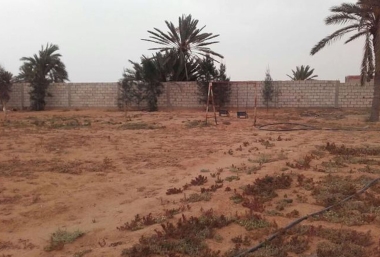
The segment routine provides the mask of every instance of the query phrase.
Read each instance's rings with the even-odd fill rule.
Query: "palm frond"
[[[344,36],[344,35],[357,29],[358,29],[358,25],[356,24],[352,25],[350,25],[336,31],[330,35],[321,40],[320,42],[313,47],[311,51],[311,55],[314,55],[327,45],[330,44]]]

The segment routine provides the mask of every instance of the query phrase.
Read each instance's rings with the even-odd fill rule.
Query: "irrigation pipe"
[[[367,127],[359,128],[322,128],[304,124],[296,123],[269,123],[271,124],[260,125],[262,126],[257,126],[258,129],[263,131],[284,132],[290,131],[311,130],[316,130],[335,131],[379,131],[380,133],[380,129],[368,129]],[[270,126],[274,126],[276,125],[287,125],[300,126],[300,128],[289,128],[281,129],[276,128],[272,129],[266,127]]]
[[[264,246],[275,238],[282,234],[286,231],[300,223],[305,220],[311,217],[319,215],[340,205],[350,200],[354,197],[366,191],[380,180],[380,177],[373,180],[366,185],[360,190],[358,191],[354,194],[345,198],[339,202],[335,204],[321,210],[304,216],[290,223],[286,226],[285,227],[280,229],[276,232],[268,237],[262,242],[251,248],[235,256],[236,257],[242,257],[250,253],[252,253],[258,250]]]

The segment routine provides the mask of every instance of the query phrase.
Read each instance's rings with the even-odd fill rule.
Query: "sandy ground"
[[[204,121],[204,111],[172,111],[152,113],[140,112],[130,112],[132,120],[127,122],[122,112],[99,110],[59,111],[38,112],[11,112],[10,122],[0,124],[0,256],[80,256],[75,254],[88,250],[87,256],[120,256],[122,250],[138,242],[141,235],[149,235],[160,228],[159,224],[135,231],[121,231],[116,228],[135,218],[135,214],[161,216],[165,210],[188,205],[182,201],[187,196],[200,190],[195,186],[178,195],[165,195],[168,188],[180,188],[198,175],[208,176],[207,187],[214,183],[210,174],[222,168],[220,178],[236,175],[241,179],[223,183],[224,188],[213,193],[210,201],[189,203],[191,209],[183,208],[184,215],[199,215],[201,209],[213,209],[217,214],[233,215],[245,208],[228,199],[234,194],[223,189],[227,186],[235,190],[268,174],[296,174],[301,172],[317,181],[328,172],[348,175],[350,167],[342,168],[333,167],[324,173],[316,171],[324,159],[312,160],[310,168],[302,171],[286,166],[286,162],[294,162],[328,142],[353,146],[375,146],[380,144],[380,132],[346,131],[304,131],[274,132],[262,131],[253,126],[252,111],[249,119],[238,119],[234,116],[219,118],[219,125],[215,127],[211,118],[210,126],[196,126],[197,121]],[[361,110],[286,110],[258,110],[258,125],[276,122],[294,122],[327,128],[354,127],[380,129],[380,125],[365,122],[366,112]],[[69,231],[79,230],[85,232],[84,236],[56,251],[47,252],[43,249],[48,245],[50,236],[58,228]],[[218,232],[223,238],[222,242],[208,242],[211,248],[226,251],[234,245],[229,240],[236,235],[252,233],[234,224]],[[284,214],[296,208],[302,216],[321,209],[307,191],[297,190],[308,199],[303,203],[294,202],[284,209]],[[263,164],[261,168],[250,175],[240,169],[261,156],[268,156],[276,161]],[[375,242],[380,238],[380,224],[374,224],[353,227],[360,232],[370,230]],[[269,210],[284,194],[295,197],[295,181],[292,188],[281,191],[277,199],[265,205]],[[281,227],[294,219],[282,216],[264,215],[274,221]],[[305,222],[339,228],[345,225],[319,221]],[[153,129],[127,129],[128,124],[150,125]],[[230,167],[238,167],[236,171]]]

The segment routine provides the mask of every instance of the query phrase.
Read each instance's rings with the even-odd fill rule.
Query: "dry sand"
[[[219,118],[219,126],[214,125],[211,118],[210,127],[190,127],[204,120],[204,111],[173,111],[152,113],[140,112],[131,112],[132,121],[126,121],[123,112],[101,110],[14,112],[10,115],[10,122],[0,125],[0,256],[73,256],[81,251],[92,250],[85,256],[120,256],[122,250],[138,242],[141,235],[150,235],[160,228],[159,224],[135,231],[120,231],[116,228],[133,219],[136,214],[160,216],[165,210],[187,205],[181,201],[186,195],[166,195],[167,188],[180,188],[198,175],[208,176],[207,187],[215,183],[210,174],[222,168],[221,179],[237,174],[241,179],[223,183],[224,187],[213,194],[210,201],[190,203],[191,209],[182,211],[186,216],[199,215],[201,210],[213,209],[217,214],[233,215],[237,212],[243,212],[245,208],[229,199],[233,194],[224,190],[227,186],[234,190],[268,174],[302,174],[317,181],[328,173],[350,175],[349,170],[357,167],[336,168],[331,166],[325,173],[316,171],[320,163],[329,159],[312,160],[310,169],[302,170],[287,167],[286,163],[301,159],[316,148],[329,142],[354,146],[378,146],[380,142],[380,132],[344,131],[305,131],[275,132],[261,131],[253,126],[253,119],[238,119],[234,116]],[[275,122],[294,122],[323,127],[365,127],[380,129],[380,125],[365,123],[365,111],[355,110],[275,110],[258,110],[258,124],[265,124]],[[296,181],[291,189],[279,190],[278,197],[265,205],[266,209],[273,209],[276,202],[284,196],[295,198],[298,193],[308,198],[303,204],[295,201],[281,212],[287,213],[295,209],[302,215],[321,209],[307,191],[299,190],[295,193]],[[43,249],[48,245],[50,235],[59,228],[70,231],[77,230],[84,231],[85,235],[58,251],[47,252]],[[219,242],[212,240],[208,242],[211,248],[226,251],[235,245],[229,240],[236,235],[253,235],[255,231],[247,232],[243,227],[233,224],[217,232],[224,239]],[[249,161],[264,157],[279,159],[270,163],[265,163],[261,169],[251,174],[244,173],[244,168],[253,164]],[[380,236],[380,224],[374,224],[353,227],[360,232],[370,230],[376,243]],[[264,216],[282,226],[294,219],[267,215],[264,211]],[[319,221],[305,223],[340,228],[344,225]],[[136,123],[147,125],[155,129],[124,129]],[[199,187],[191,187],[185,194],[199,193]],[[264,236],[251,243],[257,243]],[[238,171],[230,169],[234,165]],[[172,220],[181,217],[177,214]],[[211,172],[200,172],[207,169]]]

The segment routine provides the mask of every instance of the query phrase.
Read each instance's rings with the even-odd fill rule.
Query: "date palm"
[[[319,76],[317,75],[311,75],[314,73],[314,69],[310,69],[309,65],[306,66],[306,67],[302,65],[301,68],[297,66],[296,69],[296,71],[292,70],[293,76],[287,75],[290,78],[295,81],[306,80],[311,80]]]
[[[179,23],[177,27],[171,22],[165,21],[169,31],[166,33],[155,27],[153,31],[147,31],[150,34],[149,39],[143,39],[141,40],[152,42],[161,45],[161,47],[152,48],[149,50],[158,50],[161,52],[169,52],[175,54],[180,61],[180,65],[184,67],[185,69],[187,80],[188,78],[188,72],[185,64],[189,61],[194,61],[193,59],[199,60],[201,56],[205,57],[208,55],[223,58],[223,56],[211,50],[208,46],[219,42],[210,40],[220,36],[209,33],[202,33],[205,26],[199,29],[197,27],[199,20],[193,19],[191,15],[182,15],[179,19]]]
[[[167,64],[161,53],[156,53],[151,59],[144,56],[141,57],[140,63],[129,61],[133,66],[132,69],[126,69],[121,80],[119,82],[122,88],[123,100],[126,104],[133,102],[137,103],[138,107],[145,99],[147,102],[149,111],[157,111],[158,107],[157,105],[158,97],[162,92],[162,81],[163,83],[170,74],[165,73],[168,71]]]
[[[52,83],[57,83],[64,82],[68,80],[68,74],[66,70],[65,64],[61,60],[61,54],[57,53],[59,49],[58,45],[51,44],[47,44],[45,48],[42,46],[38,54],[34,54],[33,57],[24,57],[20,60],[25,62],[23,64],[20,68],[20,73],[18,77],[19,81],[30,83],[32,89],[30,93],[31,105],[32,110],[44,110],[46,103],[44,99],[47,95],[47,90],[48,86]]]
[[[2,106],[2,108],[5,114],[5,120],[7,116],[6,106],[8,102],[10,99],[10,94],[12,85],[13,77],[12,73],[11,73],[7,71],[1,66],[0,67],[0,102]]]
[[[328,16],[325,20],[326,25],[344,25],[344,27],[336,31],[322,40],[312,48],[311,55],[314,55],[327,45],[332,43],[341,38],[346,34],[353,33],[344,43],[348,43],[364,36],[365,42],[364,51],[361,66],[361,84],[363,85],[365,81],[369,81],[374,78],[374,92],[370,117],[369,121],[379,121],[380,103],[380,28],[380,5],[378,0],[362,0],[354,4],[348,3],[344,3],[339,6],[335,6],[331,8],[332,15]]]

